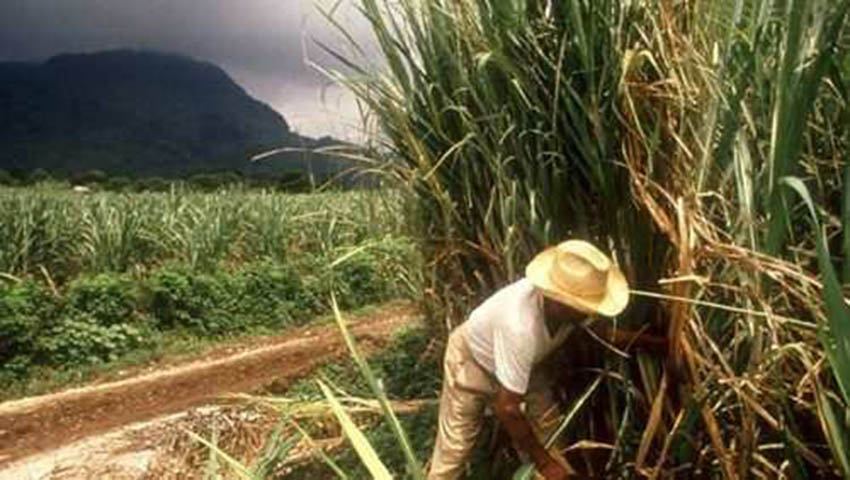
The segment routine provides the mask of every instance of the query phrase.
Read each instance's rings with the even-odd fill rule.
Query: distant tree
[[[37,168],[29,174],[28,181],[31,184],[36,184],[51,180],[51,176],[44,168]]]
[[[165,179],[160,177],[149,177],[137,181],[137,189],[141,191],[158,192],[165,192],[170,190],[171,183]]]
[[[125,176],[119,176],[110,178],[104,183],[104,187],[106,190],[119,192],[129,190],[133,183],[131,179]]]
[[[188,180],[191,187],[195,189],[209,192],[222,188],[243,182],[243,177],[237,173],[233,172],[221,172],[219,173],[203,173],[192,175]]]
[[[222,186],[228,186],[238,184],[243,181],[243,177],[238,173],[232,171],[228,171],[220,174]]]
[[[17,185],[17,181],[8,171],[0,169],[0,185],[9,186]]]
[[[92,169],[73,173],[70,178],[72,184],[83,185],[96,184],[103,183],[108,178],[106,173],[101,170]]]
[[[220,187],[221,183],[219,176],[215,174],[204,173],[202,174],[196,174],[191,176],[188,180],[189,183],[192,188],[203,191],[212,191]]]
[[[291,193],[304,193],[309,192],[312,188],[312,183],[309,175],[305,172],[290,172],[282,175],[280,178],[278,185],[278,190]]]

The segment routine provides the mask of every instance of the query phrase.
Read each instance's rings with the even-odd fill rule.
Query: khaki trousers
[[[497,381],[473,359],[461,325],[450,334],[444,361],[444,377],[439,409],[438,431],[427,480],[456,480],[460,477],[481,430],[486,407],[492,401],[498,386]],[[543,375],[533,372],[526,398],[526,412],[541,440],[556,427],[558,411],[547,380]]]

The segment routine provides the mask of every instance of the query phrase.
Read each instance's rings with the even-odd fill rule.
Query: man
[[[547,480],[567,479],[571,473],[544,448],[522,407],[532,379],[532,368],[561,345],[578,322],[590,315],[614,316],[623,311],[629,301],[629,289],[625,277],[606,255],[586,241],[570,240],[542,252],[527,266],[524,278],[498,291],[473,311],[467,321],[450,334],[444,361],[444,378],[440,404],[438,433],[428,476],[428,480],[453,480],[459,478],[481,428],[485,408],[489,404],[517,447],[531,458],[540,474]],[[663,344],[663,339],[608,330],[601,335],[617,344],[638,342]]]

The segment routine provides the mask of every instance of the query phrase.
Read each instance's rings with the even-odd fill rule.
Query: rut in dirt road
[[[118,427],[152,419],[161,415],[178,412],[206,403],[228,393],[252,392],[273,382],[287,384],[306,375],[319,365],[347,353],[336,324],[296,329],[288,332],[275,343],[219,359],[192,363],[163,371],[106,384],[0,404],[0,468],[26,456],[65,445],[89,436],[103,433]],[[411,321],[416,312],[410,304],[393,304],[368,317],[352,320],[351,330],[364,347],[381,346],[398,326]]]

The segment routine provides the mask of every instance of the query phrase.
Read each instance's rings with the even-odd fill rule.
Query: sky
[[[351,4],[356,0],[0,0],[0,61],[41,61],[59,53],[78,53],[120,48],[150,49],[181,54],[212,62],[223,68],[250,94],[282,113],[294,131],[311,136],[331,135],[349,140],[360,139],[359,117],[353,97],[306,64],[305,58],[329,66],[332,61],[318,46],[317,41],[341,48],[345,42],[319,11],[317,5],[326,9],[339,2],[334,15],[359,42],[369,45],[373,40],[368,26]]]

